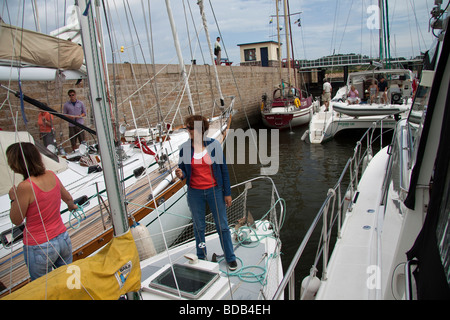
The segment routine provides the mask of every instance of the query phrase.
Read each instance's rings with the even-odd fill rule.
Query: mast
[[[290,10],[289,1],[287,0],[288,19],[288,20],[290,39],[291,50],[293,63],[294,79],[295,88],[296,87],[298,88],[297,82],[297,78],[295,70],[295,65],[294,60],[295,62],[294,53],[292,31],[291,17]]]
[[[214,70],[216,81],[216,85],[218,90],[221,103],[220,106],[222,109],[224,106],[224,100],[221,89],[220,82],[218,76],[216,64],[214,61],[214,54],[211,43],[210,38],[206,17],[204,10],[203,0],[198,0],[199,9],[201,14],[206,37],[210,53],[212,63]],[[220,64],[220,60],[218,63]]]
[[[383,15],[384,10],[383,7],[383,0],[378,0],[378,6],[380,9],[380,14],[379,18],[380,24],[379,22],[380,27],[379,32],[379,57],[381,63],[384,59],[383,48],[383,32],[384,28]]]
[[[381,62],[385,61],[387,68],[390,68],[391,57],[390,46],[390,39],[389,22],[388,0],[379,0],[380,15],[379,20],[380,18],[379,41],[379,58]]]
[[[91,0],[79,0],[78,3],[77,13],[80,24],[84,54],[86,62],[92,106],[102,161],[103,170],[108,198],[110,209],[112,222],[115,236],[119,236],[127,232],[129,228],[126,210],[124,203],[123,195],[116,158],[116,152],[113,131],[113,125],[111,121],[111,114],[108,103],[106,81],[104,70],[101,63],[101,53],[98,47],[99,41],[94,20],[92,5]]]
[[[281,46],[280,32],[279,17],[279,1],[281,0],[275,0],[276,2],[276,9],[277,27],[278,46],[278,57],[279,63],[280,81],[280,85],[282,82],[282,72],[281,57],[282,53]]]
[[[386,0],[385,7],[385,32],[385,53],[387,61],[388,68],[390,69],[391,67],[391,61],[390,42],[390,35],[389,18],[388,1]]]
[[[290,46],[289,35],[290,37],[289,30],[289,22],[287,14],[288,11],[287,6],[287,0],[283,0],[284,4],[284,18],[285,22],[286,38],[286,44],[287,56],[288,76],[288,85],[291,85],[291,81],[290,62]]]
[[[186,87],[186,91],[189,101],[189,105],[188,109],[190,114],[195,114],[194,110],[194,106],[192,98],[189,84],[188,80],[185,66],[180,46],[176,26],[173,17],[172,11],[171,9],[170,0],[165,0],[166,8],[168,15],[171,27],[174,42],[181,70],[181,74]]]

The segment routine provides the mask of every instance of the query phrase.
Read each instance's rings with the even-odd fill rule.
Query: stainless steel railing
[[[342,216],[347,210],[351,211],[352,204],[357,188],[359,180],[364,170],[371,158],[375,142],[379,140],[380,146],[380,151],[383,147],[383,141],[382,137],[384,133],[393,129],[384,130],[382,124],[375,122],[364,134],[355,146],[353,154],[348,160],[337,182],[334,187],[329,189],[326,198],[311,224],[296,252],[274,296],[275,300],[279,300],[288,286],[288,299],[292,300],[295,299],[295,271],[314,231],[322,219],[322,227],[320,247],[311,270],[315,270],[321,255],[323,260],[322,271],[322,280],[325,280],[327,276],[327,266],[330,254],[329,250],[332,237],[331,233],[336,227],[338,239],[341,234]],[[381,130],[377,136],[375,131],[378,127]]]

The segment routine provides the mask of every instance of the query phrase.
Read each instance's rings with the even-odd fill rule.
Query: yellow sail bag
[[[58,268],[5,297],[5,300],[13,299],[20,300],[58,300],[117,299],[122,295],[129,292],[136,292],[140,290],[141,278],[141,273],[139,256],[130,230],[127,233],[119,237],[114,237],[103,249],[93,256],[84,259],[78,260],[69,265]]]

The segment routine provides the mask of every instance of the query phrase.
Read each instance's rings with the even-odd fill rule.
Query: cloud
[[[334,53],[357,53],[378,55],[378,30],[368,30],[365,22],[368,18],[367,7],[379,1],[367,0],[318,0],[312,1],[290,0],[290,12],[301,12],[301,27],[293,25],[293,40],[296,59],[313,59]],[[149,52],[153,47],[156,63],[177,63],[174,45],[164,0],[143,1],[139,0],[104,0],[108,4],[109,22],[114,25],[113,50],[117,52],[122,45],[126,48],[124,53],[117,56],[120,60],[132,62],[136,56],[139,62],[144,60],[140,51],[144,51],[145,61],[149,63],[151,59]],[[212,43],[220,31],[226,52],[235,64],[239,63],[240,56],[237,44],[263,41],[276,40],[275,24],[269,24],[270,16],[275,14],[275,0],[204,0],[210,35]],[[399,54],[406,56],[413,56],[426,49],[432,43],[432,37],[428,30],[429,13],[434,4],[434,0],[389,0],[389,10],[392,48]],[[184,59],[188,64],[193,57],[200,63],[211,63],[198,7],[196,1],[184,0],[170,0]],[[39,16],[41,20],[41,30],[46,33],[63,25],[64,19],[64,4],[71,1],[57,0],[53,1],[38,1]],[[0,14],[9,23],[20,25],[22,1],[8,1],[8,12],[3,5]],[[35,29],[31,3],[26,1],[25,24],[29,29]],[[143,50],[137,46],[137,37],[132,35],[136,27]],[[200,33],[197,40],[196,30]],[[150,2],[150,11],[146,8]],[[126,16],[131,10],[132,16]],[[212,2],[214,12],[210,7]]]

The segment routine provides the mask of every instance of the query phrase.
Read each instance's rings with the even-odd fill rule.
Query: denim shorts
[[[53,268],[57,268],[64,265],[72,263],[72,246],[69,234],[66,232],[62,233],[49,241],[38,245],[24,245],[23,247],[24,259],[29,271],[30,275],[32,281],[52,271]]]

